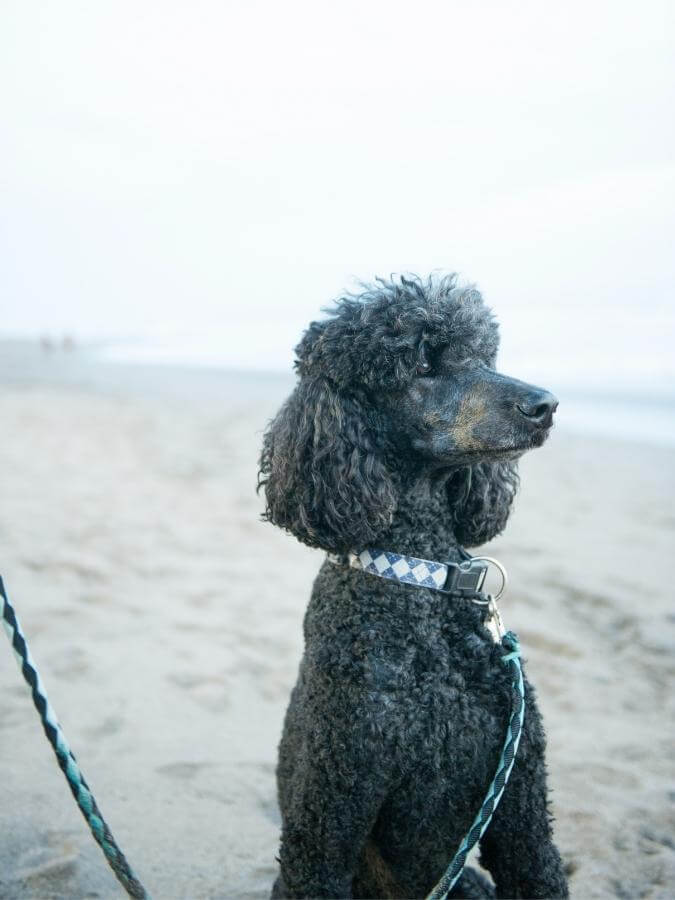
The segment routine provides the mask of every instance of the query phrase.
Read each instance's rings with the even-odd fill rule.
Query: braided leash
[[[56,755],[58,763],[65,776],[74,797],[95,839],[100,846],[111,868],[129,895],[134,898],[148,898],[147,892],[132,871],[124,855],[116,843],[102,815],[67,742],[43,687],[15,613],[6,595],[3,583],[0,576],[0,595],[2,623],[12,646],[20,669],[31,690],[34,704],[40,716],[45,733]]]
[[[444,900],[462,873],[468,855],[487,828],[500,800],[514,764],[522,729],[524,717],[524,686],[520,659],[520,646],[516,635],[509,630],[502,639],[502,645],[509,651],[502,656],[502,662],[509,666],[513,677],[512,688],[512,709],[504,745],[495,776],[488,790],[485,800],[468,833],[465,837],[442,878],[427,896],[426,900]]]

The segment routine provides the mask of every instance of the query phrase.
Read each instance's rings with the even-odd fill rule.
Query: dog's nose
[[[541,390],[528,395],[525,399],[519,400],[516,404],[517,409],[524,416],[534,425],[538,427],[549,427],[552,423],[554,413],[558,406],[558,400],[553,394],[547,391]]]

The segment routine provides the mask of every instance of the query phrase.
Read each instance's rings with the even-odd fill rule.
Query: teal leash
[[[524,685],[520,657],[520,647],[517,636],[509,630],[502,638],[502,645],[507,651],[500,660],[510,668],[512,676],[512,708],[504,745],[495,775],[482,806],[444,875],[428,895],[426,900],[444,900],[461,875],[468,855],[487,828],[499,803],[514,764],[522,730],[524,715]]]
[[[149,897],[140,881],[135,876],[103,817],[66,740],[53,708],[49,702],[13,608],[8,599],[0,576],[1,619],[15,654],[20,669],[31,690],[33,701],[38,712],[46,735],[55,753],[59,766],[63,772],[79,808],[88,824],[94,838],[100,846],[110,866],[130,897],[145,898]]]

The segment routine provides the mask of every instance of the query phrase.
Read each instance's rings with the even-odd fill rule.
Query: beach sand
[[[136,872],[155,898],[263,898],[275,878],[279,831],[274,778],[277,741],[302,648],[301,625],[312,582],[324,556],[259,520],[261,502],[253,490],[262,429],[290,388],[291,378],[107,365],[80,359],[57,360],[20,347],[4,351],[0,379],[3,436],[0,445],[0,569],[56,712],[107,821]],[[522,488],[505,534],[483,549],[506,564],[511,582],[501,608],[507,626],[518,632],[547,727],[549,767],[557,841],[569,869],[572,897],[668,897],[675,892],[673,680],[674,612],[670,597],[673,561],[675,450],[566,433],[562,396],[558,427],[547,445],[521,462]],[[72,898],[124,896],[72,800],[4,637],[0,646],[0,896],[5,898]]]

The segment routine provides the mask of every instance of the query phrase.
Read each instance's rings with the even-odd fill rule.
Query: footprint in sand
[[[222,675],[204,676],[191,672],[173,672],[167,676],[167,680],[186,692],[188,696],[203,708],[213,712],[220,713],[229,708],[230,704],[229,694],[226,677]]]
[[[44,837],[43,841],[20,853],[17,862],[17,868],[12,879],[15,884],[22,886],[22,891],[28,888],[33,896],[69,896],[73,894],[69,888],[77,872],[78,852],[71,835],[64,831],[49,831]]]
[[[159,766],[154,770],[159,774],[166,775],[175,779],[188,780],[193,778],[203,770],[215,766],[217,763],[205,762],[198,763],[194,762],[177,762]]]
[[[53,653],[50,660],[51,670],[57,677],[66,678],[77,678],[88,674],[90,670],[90,666],[87,654],[79,647],[75,646],[71,646]]]
[[[102,738],[111,736],[119,732],[124,724],[124,718],[117,716],[108,716],[99,724],[85,729],[85,733],[88,737],[95,738]]]
[[[584,655],[578,649],[566,643],[554,640],[537,632],[532,632],[521,629],[521,635],[524,647],[545,651],[550,654],[555,658],[560,657],[575,659],[582,657]]]

